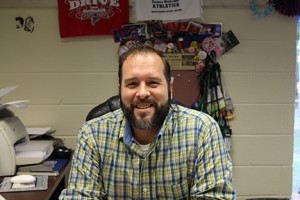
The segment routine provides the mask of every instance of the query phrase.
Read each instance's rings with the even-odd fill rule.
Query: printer
[[[37,164],[40,163],[49,157],[53,151],[53,140],[30,140],[28,134],[24,125],[18,117],[14,115],[14,113],[6,108],[0,110],[0,176],[4,176],[15,175],[17,166]]]

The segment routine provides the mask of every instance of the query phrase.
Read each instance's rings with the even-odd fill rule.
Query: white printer
[[[51,154],[53,150],[53,141],[49,140],[29,140],[29,137],[25,127],[19,118],[13,114],[10,110],[6,109],[2,109],[0,112],[0,176],[4,176],[13,175],[16,173],[16,166],[22,165],[26,165],[37,164],[43,161],[48,158]]]

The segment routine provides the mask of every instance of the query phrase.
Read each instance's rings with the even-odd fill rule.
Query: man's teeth
[[[149,107],[152,105],[149,103],[146,103],[142,104],[137,104],[136,106],[137,108],[144,109]]]

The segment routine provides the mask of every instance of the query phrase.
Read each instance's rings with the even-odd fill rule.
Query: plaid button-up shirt
[[[232,183],[232,165],[230,157],[226,150],[218,124],[209,116],[203,113],[177,105],[173,104],[163,124],[150,146],[148,153],[142,153],[132,136],[130,125],[120,109],[89,121],[84,124],[80,130],[78,142],[73,158],[68,187],[62,192],[60,199],[156,199],[232,199],[236,198]]]

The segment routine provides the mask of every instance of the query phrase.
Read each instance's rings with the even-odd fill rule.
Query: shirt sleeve
[[[97,151],[97,144],[92,136],[93,129],[86,125],[81,128],[78,139],[77,146],[74,153],[70,172],[68,185],[67,188],[63,190],[59,198],[59,199],[63,200],[76,199],[103,199],[105,194],[104,189],[102,183],[100,172],[100,157]]]
[[[191,188],[191,195],[192,199],[214,199],[231,200],[236,199],[236,195],[233,188],[232,181],[232,164],[230,156],[225,147],[224,141],[218,124],[213,120],[212,122],[208,123],[209,125],[203,127],[200,131],[204,131],[203,137],[199,138],[198,155],[195,169],[196,171],[194,179],[194,184]]]

